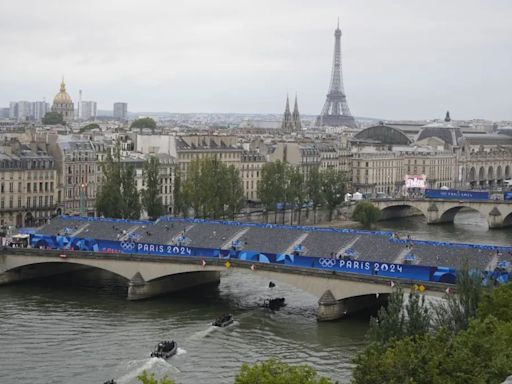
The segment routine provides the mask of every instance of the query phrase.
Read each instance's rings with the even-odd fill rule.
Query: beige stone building
[[[433,136],[425,135],[420,137],[422,141],[414,142],[398,129],[384,125],[374,126],[357,133],[351,141],[352,163],[352,183],[353,189],[374,196],[378,193],[393,195],[408,193],[406,180],[417,178],[423,180],[425,188],[455,187],[457,164],[457,155],[452,145],[445,146],[443,142],[436,139],[432,140]]]
[[[63,214],[95,216],[95,203],[99,185],[102,177],[101,168],[98,158],[98,151],[92,141],[79,137],[71,135],[47,135],[48,148],[51,154],[55,159],[58,177],[58,194],[57,201],[59,205],[58,211]]]
[[[14,226],[35,226],[45,224],[50,217],[56,213],[57,173],[54,159],[48,154],[43,146],[35,143],[27,144],[22,144],[17,141],[10,140],[2,143],[0,147],[0,223],[1,227]]]
[[[280,161],[288,163],[299,168],[303,174],[305,179],[308,179],[311,168],[320,167],[322,161],[320,152],[316,146],[312,143],[284,142],[278,142],[275,147],[274,151],[269,156],[269,161]]]
[[[244,195],[247,201],[258,201],[258,193],[257,195],[258,184],[261,179],[261,170],[266,161],[264,156],[256,152],[244,152],[241,157],[241,162],[239,168],[244,191]]]

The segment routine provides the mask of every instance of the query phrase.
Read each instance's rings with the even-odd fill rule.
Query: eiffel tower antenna
[[[346,100],[346,96],[343,85],[341,55],[341,31],[339,27],[339,16],[338,18],[338,23],[335,32],[335,38],[334,53],[330,84],[326,100],[322,109],[321,114],[317,117],[316,124],[318,126],[330,126],[339,127],[344,126],[356,129],[357,125],[351,113]]]

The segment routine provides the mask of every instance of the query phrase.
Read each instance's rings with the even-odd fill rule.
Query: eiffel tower
[[[339,127],[344,126],[352,128],[356,128],[357,126],[348,106],[343,86],[341,62],[341,31],[339,28],[339,18],[338,23],[335,33],[335,40],[333,64],[329,89],[321,114],[317,117],[316,124],[318,126],[328,126]]]

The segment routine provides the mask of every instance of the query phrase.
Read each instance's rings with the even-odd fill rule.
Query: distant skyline
[[[344,84],[349,106],[354,116],[394,119],[425,119],[442,118],[449,109],[453,119],[469,119],[512,120],[512,22],[512,2],[507,0],[395,1],[364,0],[310,1],[301,0],[263,1],[220,0],[212,2],[192,0],[186,2],[163,0],[57,1],[20,0],[15,2],[4,1],[0,6],[0,54],[0,108],[19,100],[52,102],[64,75],[68,92],[76,104],[80,88],[84,99],[98,101],[98,109],[111,110],[114,102],[127,102],[131,112],[283,113],[287,93],[292,97],[298,93],[300,113],[311,115],[320,114],[329,83],[336,24],[339,15],[342,34],[342,60]]]

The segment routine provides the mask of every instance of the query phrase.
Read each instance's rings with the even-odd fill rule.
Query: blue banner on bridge
[[[426,189],[424,194],[426,198],[440,199],[457,200],[489,200],[489,192],[485,191],[446,190],[440,189]]]
[[[341,272],[388,277],[394,279],[408,279],[418,281],[431,281],[449,283],[455,283],[455,270],[451,268],[389,263],[349,259],[326,258],[288,254],[276,254],[245,250],[225,250],[210,248],[201,248],[173,245],[168,245],[141,243],[130,241],[101,240],[63,236],[32,234],[31,239],[31,245],[35,248],[86,251],[110,253],[120,253],[140,255],[178,256],[185,257],[193,256],[207,258],[236,259],[257,263],[264,263],[279,264],[293,267],[312,268],[337,272]]]

